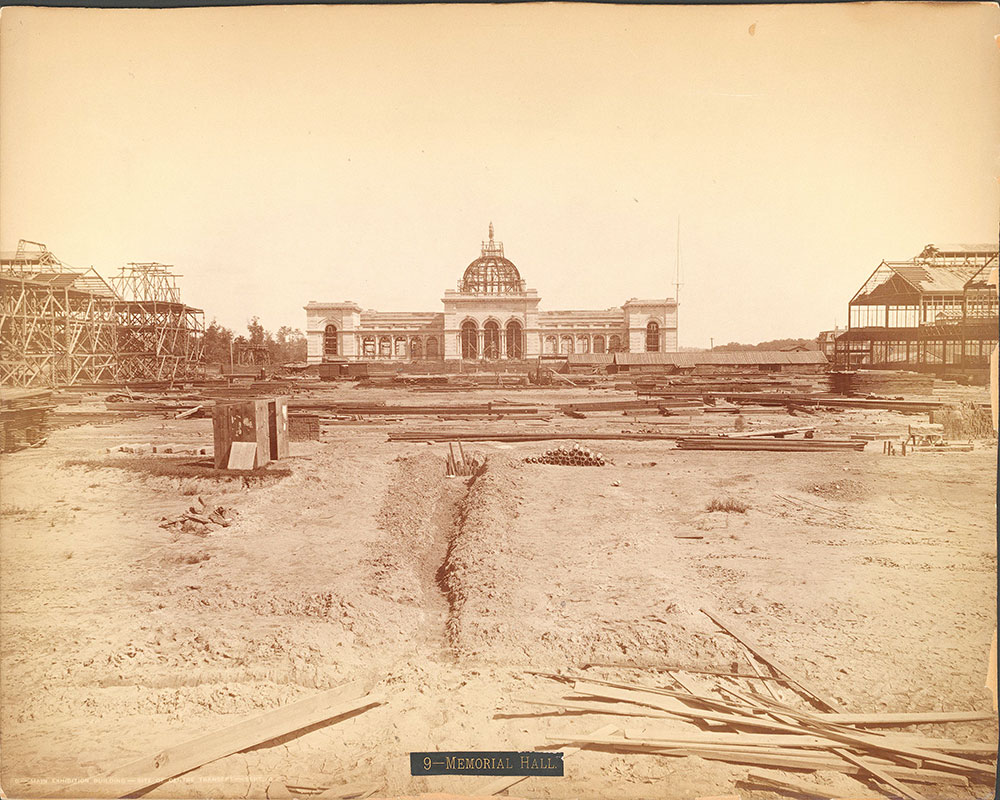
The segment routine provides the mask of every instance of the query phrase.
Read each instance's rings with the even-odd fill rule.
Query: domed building
[[[638,300],[634,297],[620,306],[602,310],[542,311],[537,291],[528,288],[515,264],[504,255],[503,244],[496,239],[490,222],[488,240],[482,242],[480,256],[467,266],[455,290],[445,290],[441,312],[383,312],[363,309],[354,302],[333,303],[312,301],[306,305],[309,363],[367,360],[500,360],[544,357],[557,358],[576,353],[671,352],[677,349],[677,302],[673,299]]]

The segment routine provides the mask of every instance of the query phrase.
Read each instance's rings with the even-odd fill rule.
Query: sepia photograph
[[[997,388],[1000,209],[1000,6],[973,2],[634,5],[530,2],[99,9],[3,7],[0,27],[0,795],[10,798],[175,798],[179,800],[452,800],[497,797],[556,800],[991,800],[997,783]]]

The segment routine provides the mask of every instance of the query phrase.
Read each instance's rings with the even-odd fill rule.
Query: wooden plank
[[[648,747],[626,740],[603,736],[599,742],[597,737],[573,737],[572,740],[599,748],[654,755],[689,757],[698,757],[709,760],[801,770],[831,770],[853,775],[863,772],[862,768],[827,753],[817,752],[805,755],[763,753],[754,748],[723,750],[708,750],[697,746],[656,748]],[[967,787],[970,783],[963,776],[937,770],[921,769],[897,765],[879,759],[876,767],[892,777],[912,781]],[[552,742],[570,741],[571,737],[548,736],[547,740]]]
[[[469,794],[474,797],[492,796],[513,786],[531,776],[503,776],[492,780],[474,789]],[[590,736],[610,736],[617,732],[618,726],[611,724],[594,731]],[[564,760],[579,752],[583,748],[577,747],[568,747],[562,749]]]
[[[257,465],[257,459],[259,452],[258,446],[255,442],[233,441],[230,447],[230,452],[227,469],[232,470],[253,470]]]
[[[271,461],[270,448],[270,435],[268,422],[269,418],[269,399],[257,399],[253,401],[254,407],[254,418],[255,440],[257,444],[257,466],[263,466]]]
[[[647,705],[666,712],[691,719],[727,722],[736,726],[761,728],[790,733],[803,733],[802,727],[759,716],[680,708],[661,702],[672,698],[659,698],[653,692],[633,692],[636,696],[630,700],[630,691],[609,687],[595,686],[592,690],[574,689],[583,693]],[[858,746],[862,749],[929,761],[957,768],[965,771],[994,775],[995,768],[965,759],[898,743],[892,743],[879,736],[840,728],[826,728],[820,733],[835,742]],[[800,715],[808,721],[809,715]]]
[[[365,685],[360,681],[343,685],[280,708],[254,716],[214,732],[170,747],[115,769],[98,778],[81,781],[56,792],[57,797],[123,797],[153,786],[226,756],[378,704],[381,700],[365,693]]]
[[[869,726],[902,726],[929,723],[940,723],[996,720],[996,714],[988,712],[958,712],[911,712],[858,714],[842,712],[838,713],[819,713],[815,715],[819,719],[846,725]]]
[[[831,751],[854,764],[878,780],[894,789],[910,800],[925,800],[924,796],[915,790],[906,786],[887,773],[883,768],[872,763],[870,759],[859,757],[842,748],[835,748]]]
[[[277,455],[278,459],[283,459],[288,457],[289,453],[289,442],[288,397],[277,397],[275,400],[277,416]]]
[[[769,789],[777,789],[786,792],[813,798],[822,798],[826,800],[841,800],[844,796],[836,793],[832,793],[829,789],[821,785],[797,781],[786,776],[779,778],[749,769],[745,782],[763,786]]]
[[[739,641],[758,657],[777,672],[783,675],[807,694],[831,711],[842,711],[842,706],[831,698],[823,696],[800,679],[795,672],[764,652],[744,631],[737,632],[738,628],[731,622],[723,622],[719,615],[702,608],[701,610],[721,628]]]

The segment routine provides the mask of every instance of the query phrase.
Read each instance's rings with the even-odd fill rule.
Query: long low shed
[[[611,374],[622,372],[653,372],[684,373],[708,371],[725,371],[735,369],[753,369],[763,372],[794,372],[817,373],[825,371],[829,366],[828,358],[820,351],[754,351],[665,352],[597,354],[571,354],[566,357],[566,369],[571,372],[587,372],[602,371]]]

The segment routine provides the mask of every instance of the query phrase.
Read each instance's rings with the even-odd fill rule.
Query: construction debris
[[[55,406],[51,403],[52,392],[48,390],[27,390],[5,389],[0,396],[0,452],[10,452],[44,444],[49,425],[50,415]]]
[[[997,750],[995,742],[965,743],[919,735],[871,733],[862,728],[889,725],[896,726],[992,719],[993,714],[976,712],[939,712],[888,714],[854,714],[844,711],[840,702],[817,691],[790,667],[782,664],[733,623],[713,611],[701,610],[751,652],[760,664],[750,660],[756,674],[746,688],[741,682],[745,677],[718,671],[711,690],[695,689],[672,670],[666,670],[678,688],[670,688],[558,674],[534,673],[572,686],[572,693],[557,700],[533,698],[522,702],[574,712],[652,718],[692,724],[690,731],[674,726],[655,733],[625,726],[621,734],[560,735],[546,737],[551,743],[568,742],[613,752],[682,757],[695,756],[710,760],[795,771],[835,770],[881,786],[887,795],[921,800],[922,795],[907,783],[921,783],[967,787],[973,782],[992,785]],[[754,680],[779,678],[825,711],[807,710],[779,700],[766,682],[770,697],[755,687]],[[803,785],[751,770],[746,781],[771,789],[803,791]],[[813,796],[835,798],[821,791]]]
[[[199,497],[200,509],[192,506],[186,511],[173,517],[162,517],[159,527],[167,529],[178,529],[184,532],[206,535],[216,529],[228,527],[232,524],[235,510],[221,506],[210,508],[203,499]]]

